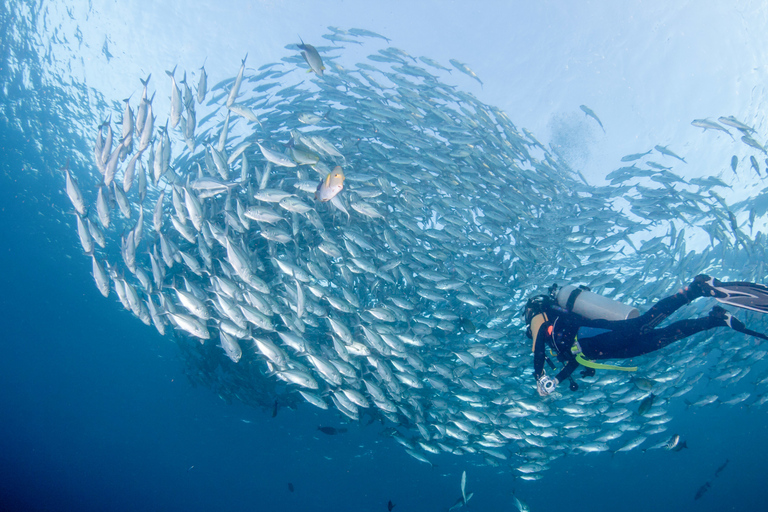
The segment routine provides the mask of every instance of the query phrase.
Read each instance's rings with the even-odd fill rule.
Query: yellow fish
[[[318,76],[322,76],[325,69],[322,59],[315,47],[305,43],[301,39],[301,44],[297,45],[302,52],[301,53],[307,63],[310,67],[310,71],[314,71]]]
[[[341,166],[337,166],[328,174],[326,178],[319,183],[315,195],[316,199],[322,202],[326,202],[334,198],[343,188],[345,176],[342,170]]]

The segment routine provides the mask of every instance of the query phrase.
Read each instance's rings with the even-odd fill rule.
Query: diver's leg
[[[660,300],[650,309],[636,320],[636,326],[642,335],[653,329],[669,316],[683,306],[689,303],[697,298],[709,295],[708,289],[711,288],[707,282],[710,278],[704,274],[700,274],[684,289],[673,295]]]
[[[710,277],[701,273],[685,288],[673,295],[660,300],[656,304],[643,314],[635,318],[624,320],[587,319],[584,324],[591,327],[607,329],[613,331],[643,335],[652,330],[673,313],[685,305],[700,297],[710,296],[711,287],[708,283]]]
[[[682,320],[660,329],[653,329],[643,332],[635,332],[633,337],[628,335],[630,333],[617,331],[603,334],[594,337],[579,341],[585,356],[589,359],[632,358],[658,350],[674,342],[703,331],[717,327],[727,327],[729,319],[722,308],[715,306],[708,316],[702,318]]]
[[[626,347],[622,356],[623,358],[634,357],[652,352],[660,349],[676,341],[686,338],[702,331],[726,325],[722,321],[713,319],[711,316],[701,318],[681,320],[663,328],[655,329],[642,333],[635,341],[633,345]]]

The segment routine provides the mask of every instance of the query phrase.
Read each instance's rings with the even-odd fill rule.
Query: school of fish
[[[664,145],[621,159],[632,164],[610,172],[605,186],[592,185],[502,111],[439,79],[452,68],[389,46],[373,52],[365,62],[347,63],[341,46],[317,47],[303,42],[287,46],[283,61],[261,65],[243,59],[235,76],[209,88],[205,68],[144,78],[141,99],[128,101],[98,128],[89,168],[64,168],[62,185],[71,201],[78,241],[91,261],[97,290],[164,335],[173,336],[201,379],[228,397],[271,408],[274,401],[334,409],[349,422],[380,420],[411,456],[428,464],[434,454],[472,455],[482,463],[511,466],[523,479],[538,479],[554,460],[567,454],[671,448],[669,403],[685,399],[692,408],[713,404],[760,406],[767,400],[766,349],[742,335],[724,330],[690,338],[637,360],[636,373],[598,371],[596,376],[577,378],[581,388],[573,393],[564,386],[548,400],[538,397],[521,311],[526,299],[555,283],[584,283],[599,293],[646,308],[704,271],[723,280],[766,281],[765,198],[729,205],[717,191],[730,187],[719,176],[685,180],[684,159]],[[695,119],[694,126],[729,133],[739,130],[743,144],[764,153],[753,129],[728,116],[718,120]],[[363,29],[332,29],[325,39],[337,43],[385,44],[385,37]],[[732,172],[745,180],[762,179],[757,160],[733,157]],[[170,93],[170,112],[154,111],[153,95]],[[684,316],[703,314],[711,305],[702,299],[685,309]],[[755,329],[765,320],[740,310],[736,314]],[[451,59],[453,67],[482,83],[467,65]],[[581,110],[604,128],[594,111],[582,104]],[[738,382],[751,383],[748,392],[732,393]],[[748,176],[741,160],[749,161],[759,177]],[[697,236],[707,242],[692,246]]]

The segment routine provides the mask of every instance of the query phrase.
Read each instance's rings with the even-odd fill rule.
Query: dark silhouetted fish
[[[652,407],[655,397],[656,396],[652,393],[644,399],[643,399],[639,406],[638,410],[638,414],[642,416]]]
[[[588,107],[584,105],[580,105],[580,109],[589,117],[593,118],[599,124],[601,128],[604,132],[605,134],[605,130],[600,120],[594,112],[593,110]]]
[[[694,500],[698,500],[699,499],[709,490],[711,486],[711,482],[707,482],[701,486],[697,491],[695,495]]]
[[[335,435],[347,432],[347,428],[339,428],[320,426],[318,430],[328,435]]]
[[[725,459],[727,460],[719,467],[718,468],[715,473],[715,477],[718,477],[722,471],[726,468],[729,462],[729,459]]]

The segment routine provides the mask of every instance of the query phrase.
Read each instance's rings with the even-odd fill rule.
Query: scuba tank
[[[572,285],[567,285],[558,289],[554,285],[551,294],[560,307],[589,319],[624,320],[639,317],[638,309],[592,292],[585,288]]]

